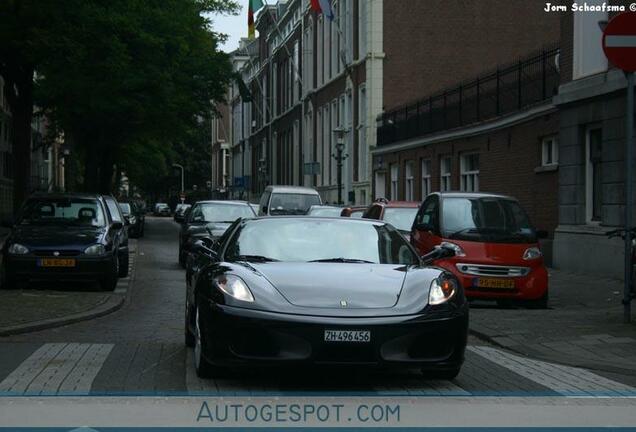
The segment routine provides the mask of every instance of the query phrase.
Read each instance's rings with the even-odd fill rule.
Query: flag
[[[234,77],[237,83],[238,87],[239,93],[243,102],[245,103],[252,102],[252,96],[250,91],[246,84],[239,73],[236,73]]]
[[[311,0],[311,7],[315,12],[319,13],[323,13],[329,20],[333,21],[335,17],[331,4],[331,0]]]
[[[254,16],[257,11],[263,7],[263,3],[262,0],[249,0],[248,13],[248,39],[255,39],[255,25]]]

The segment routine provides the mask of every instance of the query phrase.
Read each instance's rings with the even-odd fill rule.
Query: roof
[[[210,204],[229,205],[250,205],[250,203],[246,201],[232,200],[203,200],[201,201],[196,201],[195,204]]]
[[[453,191],[449,192],[436,192],[439,196],[443,198],[452,197],[463,198],[461,197],[470,198],[500,198],[514,200],[516,201],[516,198],[506,195],[493,193],[477,192],[468,192]]]
[[[73,198],[79,198],[96,199],[102,195],[98,194],[84,193],[55,192],[37,192],[30,195],[29,198],[45,198],[50,199]]]
[[[315,189],[306,187],[294,186],[276,185],[267,186],[266,191],[270,190],[277,193],[296,193],[305,194],[318,195],[318,193]]]
[[[388,208],[418,208],[421,204],[421,202],[417,201],[390,201],[386,202],[380,202],[376,203],[384,206]]]
[[[388,225],[388,223],[382,220],[372,219],[356,218],[352,218],[337,216],[322,217],[318,216],[300,215],[283,215],[279,216],[262,216],[254,218],[244,219],[246,221],[260,221],[269,220],[292,219],[302,220],[304,221],[309,220],[313,220],[321,222],[328,220],[338,221],[342,223],[369,223],[377,225]]]

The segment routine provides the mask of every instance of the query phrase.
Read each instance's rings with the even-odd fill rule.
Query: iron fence
[[[378,118],[377,137],[378,146],[388,145],[396,142],[469,125],[519,111],[550,99],[557,93],[560,78],[558,64],[559,47],[553,47],[542,51],[532,56],[514,63],[471,81],[419,100],[415,102],[384,113]]]

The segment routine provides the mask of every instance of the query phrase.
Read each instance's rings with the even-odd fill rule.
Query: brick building
[[[374,196],[400,200],[422,200],[431,191],[448,190],[498,192],[512,195],[518,198],[537,227],[553,232],[557,225],[558,113],[552,101],[559,84],[559,16],[546,14],[537,4],[519,1],[491,2],[487,8],[482,2],[436,1],[412,3],[410,8],[400,8],[397,0],[384,0],[385,17],[390,16],[384,23],[384,75],[383,90],[384,110],[377,120],[377,147],[373,151]],[[549,240],[544,248],[550,261],[551,249]]]
[[[561,85],[555,103],[559,110],[559,224],[555,234],[555,266],[567,270],[602,274],[622,278],[624,249],[623,242],[619,239],[608,240],[605,234],[611,227],[624,225],[625,190],[626,79],[621,71],[608,64],[601,47],[601,23],[612,18],[615,12],[569,12],[561,14],[561,39],[562,43],[561,64]],[[611,5],[622,5],[627,9],[629,2],[615,1]]]

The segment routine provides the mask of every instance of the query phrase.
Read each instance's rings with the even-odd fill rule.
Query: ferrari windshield
[[[536,241],[536,234],[526,214],[517,201],[496,197],[481,197],[477,198],[459,197],[457,198],[448,198],[443,201],[442,214],[442,230],[445,238],[473,241],[503,242],[510,243],[531,243]]]
[[[225,256],[226,261],[240,261],[246,257],[268,261],[299,262],[338,262],[412,265],[419,262],[418,258],[411,248],[397,230],[384,224],[346,219],[280,218],[273,218],[249,221],[232,236],[226,249]]]
[[[72,198],[67,198],[51,199],[48,198],[44,199],[30,199],[25,205],[19,223],[27,225],[46,225],[51,224],[101,227],[105,225],[105,220],[102,208],[98,201],[94,199]]]
[[[191,212],[191,222],[232,222],[239,218],[250,218],[256,216],[250,206],[246,204],[232,204],[210,203],[201,203],[194,206]]]

